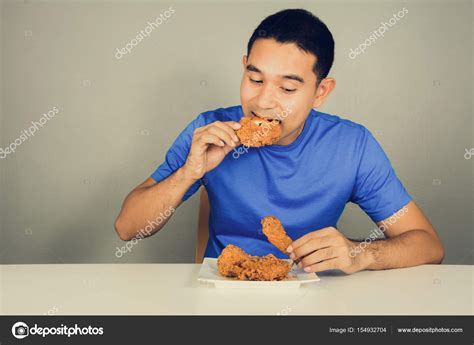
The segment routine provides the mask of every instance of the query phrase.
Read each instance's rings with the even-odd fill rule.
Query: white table
[[[299,315],[310,314],[343,315],[347,314],[366,315],[473,315],[473,286],[474,266],[462,265],[427,265],[411,268],[381,271],[365,271],[350,275],[334,272],[327,272],[319,274],[322,281],[305,285],[299,289],[286,290],[268,289],[219,289],[199,283],[196,279],[201,265],[191,264],[56,264],[52,265],[0,265],[0,271],[2,304],[0,313],[8,315],[203,315],[215,314],[236,315],[248,314],[265,315]]]

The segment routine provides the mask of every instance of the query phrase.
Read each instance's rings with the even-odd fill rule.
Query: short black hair
[[[254,31],[247,45],[247,56],[249,56],[252,46],[257,39],[273,39],[280,43],[294,43],[305,52],[313,54],[316,58],[316,62],[312,69],[317,77],[318,82],[327,76],[334,60],[334,42],[332,34],[324,23],[316,16],[307,10],[301,9],[287,9],[278,12],[265,18]]]

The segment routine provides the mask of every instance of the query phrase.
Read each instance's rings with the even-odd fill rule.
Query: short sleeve
[[[157,182],[164,180],[182,166],[183,166],[187,158],[191,145],[192,137],[195,129],[204,125],[202,114],[197,118],[187,125],[187,126],[179,135],[168,150],[166,154],[164,162],[149,176]],[[185,201],[197,191],[202,184],[202,179],[193,184],[184,195],[182,200]]]
[[[370,218],[375,222],[383,220],[389,217],[404,207],[412,199],[397,176],[388,158],[383,150],[371,133],[365,128],[365,138],[358,168],[354,187],[351,198],[351,201],[359,205]]]

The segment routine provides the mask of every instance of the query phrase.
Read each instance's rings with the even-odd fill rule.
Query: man
[[[282,258],[286,257],[267,240],[261,231],[260,219],[271,214],[280,219],[288,234],[294,241],[288,249],[291,259],[302,261],[298,265],[311,273],[337,268],[349,274],[366,269],[386,269],[442,262],[444,250],[436,231],[403,187],[382,149],[368,130],[359,124],[317,111],[335,87],[335,80],[327,76],[333,62],[334,40],[326,25],[308,11],[295,9],[279,12],[266,18],[257,28],[248,42],[247,55],[243,57],[243,74],[240,92],[242,105],[203,113],[188,125],[171,146],[165,160],[151,176],[128,195],[114,226],[122,240],[130,240],[153,219],[170,207],[176,208],[204,185],[209,195],[210,208],[209,235],[205,256],[216,258],[227,244],[234,244],[253,255],[273,254]],[[272,145],[257,148],[240,146],[236,131],[240,126],[238,122],[242,117],[255,115],[267,119],[281,118],[282,137]],[[347,202],[357,203],[380,228],[387,238],[361,242],[350,240],[335,227]],[[159,231],[165,222],[154,224],[152,233]]]

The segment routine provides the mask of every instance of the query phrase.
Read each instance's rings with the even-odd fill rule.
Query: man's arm
[[[115,222],[115,228],[120,238],[125,241],[133,239],[141,229],[144,229],[148,224],[153,228],[147,236],[151,236],[162,228],[171,217],[161,217],[162,221],[158,223],[155,220],[168,210],[176,209],[182,202],[184,196],[191,186],[204,176],[208,172],[220,164],[225,157],[240,142],[235,132],[242,125],[233,121],[216,121],[193,130],[188,157],[180,157],[185,163],[180,167],[176,167],[173,173],[158,183],[150,177],[130,193],[125,200],[119,215]]]
[[[182,199],[186,192],[193,184],[196,180],[190,177],[182,167],[176,171],[167,178],[157,184],[151,177],[137,187],[126,197],[119,215],[115,222],[115,228],[120,238],[126,241],[130,240],[137,235],[138,229],[144,229],[150,222],[153,227],[151,235],[160,230],[168,221],[173,213],[168,217],[162,217],[163,221],[158,224],[151,223],[167,210],[175,209],[182,203]]]
[[[372,270],[407,267],[432,263],[441,263],[444,256],[444,250],[438,235],[429,221],[416,204],[412,201],[405,206],[406,212],[394,222],[389,222],[390,218],[377,223],[379,226],[384,225],[387,239],[361,242],[351,241],[335,228],[326,228],[311,232],[294,241],[287,250],[293,260],[302,260],[298,265],[308,272],[318,272],[333,269],[339,269],[347,273],[352,273],[366,269]]]
[[[371,242],[360,255],[366,263],[367,269],[377,270],[380,269],[399,268],[419,265],[424,264],[437,264],[441,263],[444,257],[444,251],[443,246],[439,237],[432,225],[415,202],[411,201],[406,207],[407,211],[392,224],[388,219],[376,223],[380,227],[385,227],[385,235],[388,239],[375,241]]]

